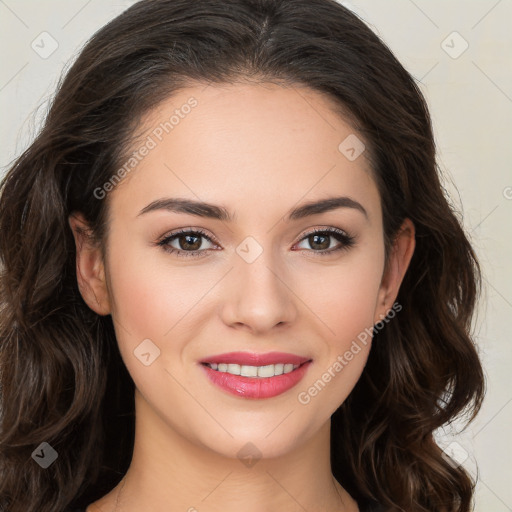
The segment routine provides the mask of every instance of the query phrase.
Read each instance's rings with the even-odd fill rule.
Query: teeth
[[[279,375],[283,374],[284,370],[284,364],[278,364],[274,365],[274,373],[275,375]]]
[[[284,367],[283,373],[288,373],[294,370],[294,365],[292,364],[285,364]]]
[[[258,375],[258,367],[252,366],[242,365],[241,368],[240,374],[241,376],[250,377],[257,377]]]
[[[265,365],[267,366],[262,366],[258,367],[257,371],[258,373],[258,377],[271,377],[275,376],[275,366],[273,365]]]
[[[227,367],[227,372],[234,375],[240,375],[241,367],[240,365],[236,364],[228,364]]]
[[[213,363],[208,363],[209,367],[220,372],[233,374],[234,375],[239,375],[247,377],[253,377],[266,378],[289,373],[300,366],[299,365],[289,364],[280,364],[260,366],[252,366],[235,364]]]

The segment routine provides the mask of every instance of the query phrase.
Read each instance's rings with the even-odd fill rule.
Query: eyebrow
[[[217,219],[222,221],[233,222],[234,217],[225,207],[185,198],[162,198],[152,202],[142,209],[137,216],[145,214],[152,211],[165,210],[177,213],[183,213],[208,218]],[[368,220],[368,214],[365,208],[358,202],[346,196],[338,196],[315,201],[308,202],[290,211],[284,219],[285,223],[295,220],[341,208],[350,208],[360,211]]]

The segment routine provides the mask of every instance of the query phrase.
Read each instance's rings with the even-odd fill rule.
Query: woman
[[[362,21],[334,0],[141,0],[94,35],[62,81],[40,134],[4,177],[0,205],[2,403],[0,505],[8,511],[232,511],[470,511],[475,482],[434,442],[433,431],[468,409],[474,418],[484,396],[483,371],[469,330],[481,280],[476,256],[440,184],[431,124],[424,98],[412,78],[383,43]]]

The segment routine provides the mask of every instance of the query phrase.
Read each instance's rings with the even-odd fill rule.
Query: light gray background
[[[440,164],[443,170],[445,187],[462,214],[463,222],[483,265],[485,290],[474,325],[477,340],[487,375],[488,392],[481,414],[464,432],[458,433],[452,428],[437,433],[438,442],[474,475],[478,463],[479,476],[476,498],[476,512],[512,512],[512,433],[512,388],[509,381],[512,368],[512,345],[508,321],[512,314],[512,244],[511,240],[512,210],[512,0],[354,0],[343,3],[360,15],[384,40],[407,69],[419,80],[430,107],[435,129]],[[1,57],[0,86],[0,174],[29,143],[37,129],[61,72],[71,61],[88,38],[103,25],[134,2],[124,0],[0,0],[0,51]],[[45,30],[58,42],[58,49],[44,59],[31,46],[34,40],[41,52],[51,49],[49,36],[40,36]]]

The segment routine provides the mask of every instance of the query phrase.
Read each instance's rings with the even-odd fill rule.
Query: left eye
[[[354,242],[353,238],[342,231],[335,228],[324,229],[323,230],[317,229],[305,235],[302,240],[307,241],[311,247],[317,246],[321,246],[319,251],[312,251],[321,255],[331,253],[341,249],[348,249]],[[333,249],[330,243],[334,238],[339,242],[338,246]]]
[[[202,238],[206,239],[212,244],[211,238],[201,231],[188,231],[184,230],[170,235],[159,242],[158,243],[159,246],[163,246],[164,250],[170,253],[175,253],[179,256],[183,256],[187,257],[192,256],[199,256],[198,252],[206,252],[198,249],[203,245],[201,240]],[[179,243],[179,248],[174,247],[170,244],[176,241]]]
[[[214,243],[210,237],[200,230],[183,230],[166,237],[156,244],[162,246],[165,251],[169,253],[174,253],[180,257],[203,257],[207,251],[202,246],[202,238],[206,239],[210,243]],[[316,229],[304,235],[301,240],[307,242],[312,246],[320,246],[318,250],[311,251],[319,255],[328,255],[340,250],[346,250],[355,244],[354,238],[338,228],[329,228],[327,229]],[[330,241],[334,238],[339,242],[338,247],[332,248]],[[178,240],[179,247],[175,247],[170,244]]]

